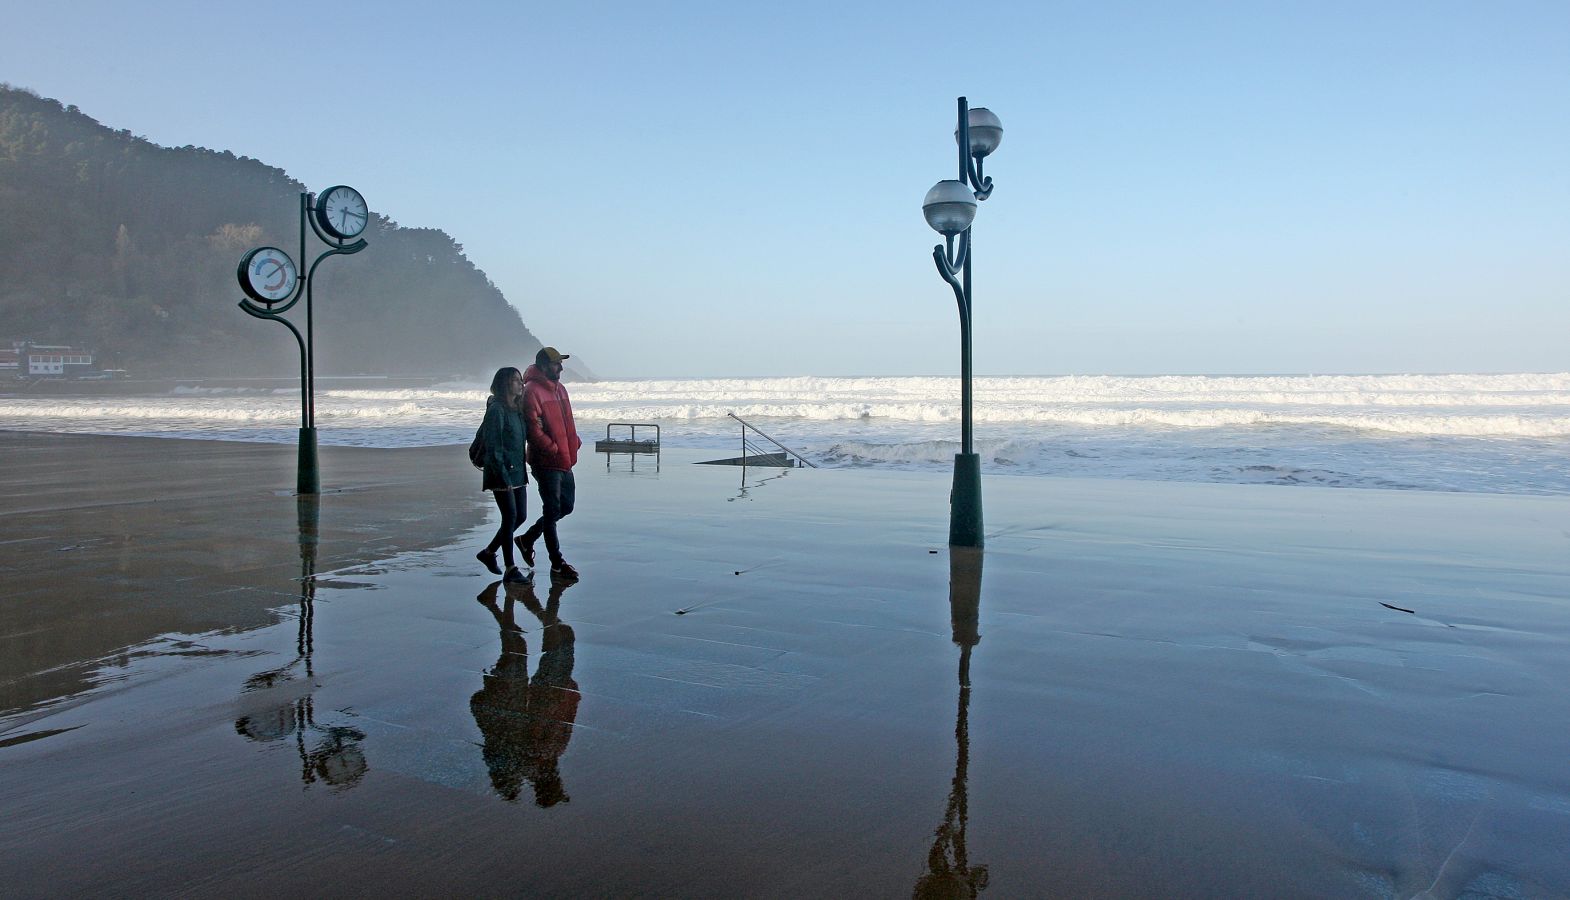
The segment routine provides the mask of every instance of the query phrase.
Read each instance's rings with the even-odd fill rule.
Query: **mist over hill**
[[[189,377],[292,374],[298,371],[296,344],[283,326],[245,316],[237,307],[236,265],[246,250],[271,243],[297,256],[299,194],[307,188],[279,169],[247,157],[191,146],[168,148],[104,126],[76,108],[0,83],[0,343],[20,340],[85,347],[97,354],[100,367],[129,369],[134,375]],[[357,255],[328,258],[317,272],[315,295],[316,358],[319,374],[434,374],[486,378],[497,366],[529,364],[540,344],[492,281],[465,256],[462,247],[440,229],[402,227],[376,212],[372,198],[369,247]],[[323,248],[313,235],[307,239],[310,259]],[[303,304],[290,314],[303,329]]]

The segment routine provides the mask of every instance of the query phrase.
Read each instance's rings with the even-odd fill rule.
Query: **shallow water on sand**
[[[686,465],[692,454],[668,453],[658,468],[580,466],[578,510],[562,529],[581,582],[500,589],[472,559],[486,526],[459,528],[447,542],[315,572],[259,571],[255,585],[281,595],[277,625],[183,639],[206,654],[132,653],[112,663],[124,677],[26,724],[0,723],[0,877],[18,893],[328,890],[686,896],[907,895],[1075,895],[1560,896],[1570,892],[1570,775],[1558,761],[1570,738],[1569,659],[1570,505],[1552,498],[988,478],[986,555],[944,549],[946,480],[921,473],[740,471]],[[291,497],[276,512],[296,525]]]

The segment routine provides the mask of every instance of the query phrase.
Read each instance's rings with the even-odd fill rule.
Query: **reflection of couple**
[[[503,582],[492,582],[476,598],[493,614],[500,628],[501,652],[496,664],[484,675],[483,687],[470,698],[471,711],[483,737],[482,752],[496,794],[509,801],[517,800],[525,780],[533,787],[535,803],[545,808],[570,799],[563,788],[557,765],[570,739],[580,696],[572,675],[575,637],[572,628],[558,619],[561,595],[572,582],[553,578],[545,606],[541,606],[531,582],[507,584],[503,606],[496,602]],[[529,674],[526,643],[522,629],[514,621],[515,601],[524,604],[542,623],[540,663],[531,681]]]

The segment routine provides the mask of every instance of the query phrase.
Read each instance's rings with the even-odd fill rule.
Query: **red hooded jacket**
[[[570,470],[576,463],[578,450],[582,442],[576,430],[567,390],[560,382],[551,379],[535,365],[530,365],[524,374],[526,385],[524,396],[528,437],[527,457],[530,466],[538,470]]]

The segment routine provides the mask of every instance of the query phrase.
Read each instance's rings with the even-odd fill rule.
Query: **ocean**
[[[1570,373],[1546,374],[986,377],[975,382],[976,447],[989,474],[1531,494],[1570,494]],[[586,450],[615,423],[657,423],[664,446],[713,449],[717,456],[739,453],[741,427],[726,415],[732,412],[821,466],[948,470],[960,442],[959,380],[939,377],[801,377],[598,381],[569,384]],[[299,422],[299,390],[196,387],[148,396],[0,398],[0,429],[294,443]],[[372,381],[362,388],[317,390],[317,422],[321,444],[379,447],[467,444],[482,414],[486,388],[481,384],[441,383],[415,389],[377,389]]]

